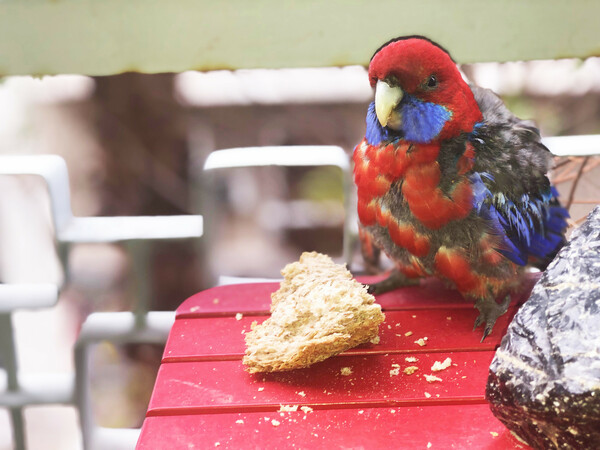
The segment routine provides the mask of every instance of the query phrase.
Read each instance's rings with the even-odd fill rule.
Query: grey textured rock
[[[528,444],[537,448],[600,448],[600,205],[593,210],[585,223],[575,231],[569,243],[561,250],[534,288],[531,297],[520,309],[511,323],[490,367],[486,395],[494,415]]]

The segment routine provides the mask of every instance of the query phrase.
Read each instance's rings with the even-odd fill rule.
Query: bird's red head
[[[481,112],[468,85],[463,79],[456,65],[448,53],[442,47],[426,38],[419,36],[411,36],[395,39],[385,44],[377,50],[371,60],[368,71],[371,86],[377,89],[375,105],[381,124],[397,130],[402,127],[402,111],[405,115],[412,111],[400,102],[412,101],[416,105],[429,104],[442,106],[449,114],[449,118],[439,125],[440,129],[433,139],[440,140],[452,137],[464,132],[472,131],[474,124],[482,119]],[[427,120],[440,121],[433,112]],[[423,114],[415,109],[414,114]],[[378,95],[380,89],[385,92]],[[426,111],[422,106],[420,111]]]

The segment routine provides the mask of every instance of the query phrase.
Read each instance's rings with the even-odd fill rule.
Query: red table
[[[244,335],[253,320],[260,322],[268,316],[271,293],[278,289],[278,283],[231,285],[209,289],[191,297],[178,308],[175,323],[170,333],[138,444],[137,449],[258,448],[323,448],[406,449],[421,448],[480,448],[493,449],[524,448],[491,413],[484,397],[488,368],[498,344],[518,306],[527,298],[536,278],[530,277],[521,294],[515,295],[510,309],[496,324],[493,333],[481,344],[481,330],[471,331],[477,313],[472,304],[434,280],[426,280],[418,287],[408,287],[376,297],[386,314],[386,320],[380,327],[381,344],[361,346],[306,369],[274,374],[248,374],[243,369]],[[432,363],[451,358],[452,364],[444,370],[432,372]],[[425,375],[434,375],[442,380],[427,381]],[[410,375],[403,371],[410,366],[418,368]],[[416,342],[421,338],[426,341],[423,347]]]

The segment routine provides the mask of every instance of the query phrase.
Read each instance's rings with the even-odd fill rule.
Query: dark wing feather
[[[541,142],[539,131],[531,122],[522,120],[513,115],[492,91],[473,86],[472,90],[483,114],[483,122],[477,125],[469,139],[476,151],[474,171],[471,177],[474,189],[474,200],[476,211],[490,223],[502,238],[500,252],[517,264],[524,265],[533,260],[544,266],[564,244],[564,234],[568,212],[558,203],[556,190],[552,187],[546,175],[552,163],[551,153]]]

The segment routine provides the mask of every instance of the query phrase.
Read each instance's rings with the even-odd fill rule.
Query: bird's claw
[[[481,343],[492,331],[496,320],[507,311],[511,299],[508,294],[501,303],[497,303],[494,298],[488,297],[478,299],[474,306],[481,312],[475,320],[473,331],[485,322]]]

